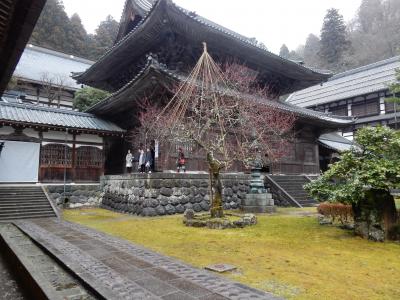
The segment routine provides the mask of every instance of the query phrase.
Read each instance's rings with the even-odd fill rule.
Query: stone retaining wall
[[[182,213],[187,209],[192,209],[197,212],[209,210],[209,188],[208,184],[209,174],[185,174],[163,173],[154,173],[152,174],[139,174],[103,176],[101,180],[101,188],[103,192],[102,207],[116,211],[144,216],[152,216]],[[224,201],[224,209],[235,209],[239,208],[249,189],[250,175],[240,174],[222,174]]]
[[[65,187],[66,192],[66,196],[68,199],[68,203],[65,205],[69,208],[92,207],[96,207],[100,206],[101,201],[103,194],[101,190],[99,184],[78,184],[70,185],[70,184]],[[63,206],[63,199],[64,185],[45,185],[45,189],[53,203],[60,207]]]

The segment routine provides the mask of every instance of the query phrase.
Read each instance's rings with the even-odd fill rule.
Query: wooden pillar
[[[76,163],[76,133],[73,133],[72,149],[72,153],[71,170],[71,181],[74,182],[75,182],[76,172],[75,173]]]

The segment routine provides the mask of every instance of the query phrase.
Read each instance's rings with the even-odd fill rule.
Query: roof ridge
[[[94,118],[98,118],[95,115],[90,113],[64,109],[60,108],[50,107],[46,107],[29,104],[23,103],[10,103],[2,101],[0,101],[0,105],[3,106],[7,106],[21,108],[26,108],[34,110],[38,110],[42,111],[53,112],[72,115],[82,116]]]
[[[43,53],[49,54],[63,58],[69,59],[73,61],[76,61],[93,65],[96,62],[85,58],[71,54],[70,54],[53,49],[41,46],[40,46],[30,43],[24,48],[30,50],[31,50]]]
[[[395,62],[400,61],[400,56],[396,56],[383,60],[379,61],[365,65],[352,69],[333,75],[328,81],[332,81],[343,77],[361,72],[372,69],[378,67],[388,64],[394,63]]]
[[[97,65],[110,53],[127,41],[137,30],[141,25],[147,21],[147,20],[161,3],[170,4],[186,16],[195,21],[203,25],[216,30],[224,34],[235,38],[236,39],[256,48],[257,49],[264,52],[266,56],[267,55],[271,57],[276,57],[276,58],[305,70],[311,71],[313,73],[324,75],[332,75],[331,71],[323,70],[317,70],[313,68],[300,64],[288,59],[282,57],[255,43],[249,38],[221,25],[217,23],[190,11],[176,4],[171,0],[154,0],[154,3],[150,9],[143,17],[134,28],[104,53],[92,66],[93,67]],[[80,77],[86,74],[91,68],[82,73],[78,74],[72,77],[79,80],[79,76]],[[203,20],[198,19],[198,17],[202,18]]]

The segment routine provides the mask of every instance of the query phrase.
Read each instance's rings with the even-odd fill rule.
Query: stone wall
[[[192,174],[155,173],[151,174],[139,174],[121,175],[103,176],[101,180],[101,188],[104,194],[101,204],[102,207],[116,211],[144,216],[152,216],[182,213],[187,209],[192,209],[197,212],[209,210],[209,189],[208,182],[209,178],[208,174]],[[224,200],[224,209],[235,209],[239,208],[249,189],[250,175],[240,174],[224,174],[222,177]]]
[[[72,185],[68,184],[66,187],[66,197],[68,198],[68,202],[66,205],[67,208],[94,207],[100,206],[101,201],[103,193],[100,189],[100,184],[77,184]],[[51,200],[59,207],[63,206],[63,199],[64,185],[46,185],[45,188]]]

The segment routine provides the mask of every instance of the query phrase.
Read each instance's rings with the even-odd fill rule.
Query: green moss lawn
[[[200,268],[213,263],[228,263],[239,267],[239,272],[225,275],[246,284],[292,299],[400,299],[400,244],[391,242],[381,243],[370,242],[354,236],[349,232],[330,226],[320,226],[314,214],[315,209],[280,209],[276,215],[259,215],[259,225],[243,229],[215,230],[184,227],[181,215],[153,218],[143,218],[120,214],[100,209],[70,210],[64,212],[65,219],[141,244],[156,251],[179,259]]]

